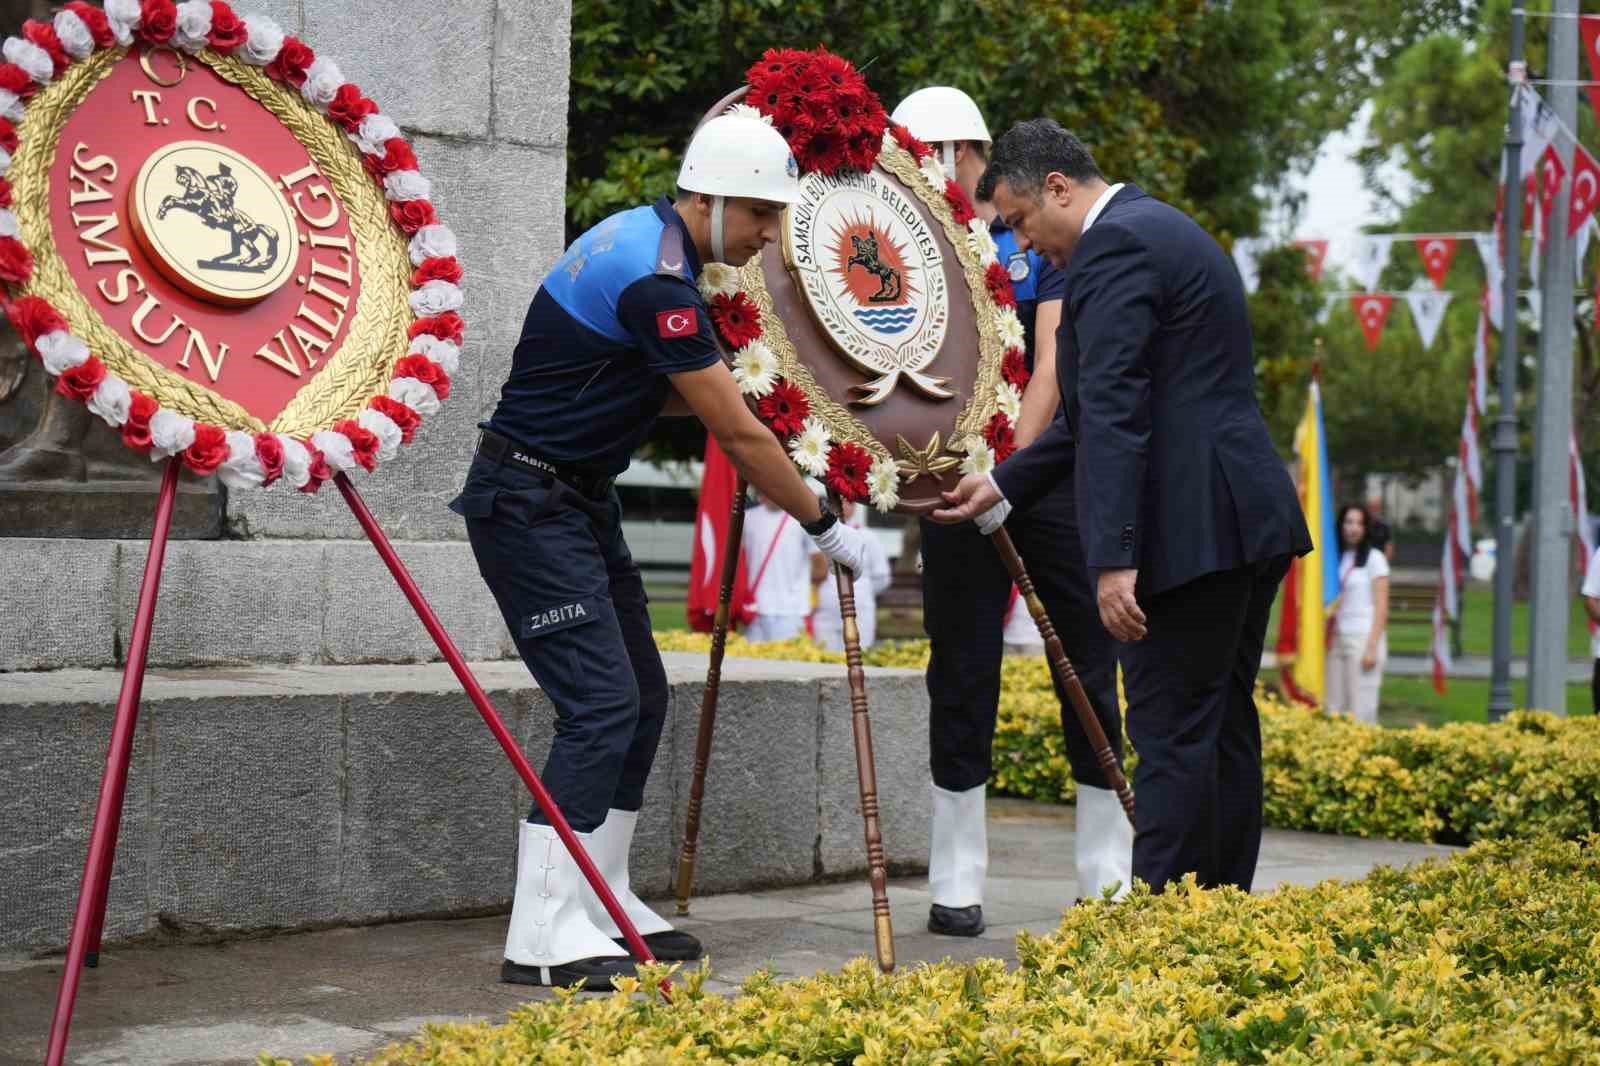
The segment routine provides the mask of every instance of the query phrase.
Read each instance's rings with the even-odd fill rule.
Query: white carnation
[[[968,245],[980,261],[980,265],[985,268],[997,261],[997,249],[989,228],[989,224],[980,218],[975,218],[968,222]]]
[[[0,47],[0,52],[6,60],[19,66],[35,81],[41,84],[48,84],[54,76],[54,64],[48,53],[34,43],[23,38],[13,36],[7,38]]]
[[[47,372],[53,376],[58,376],[67,370],[85,363],[90,355],[88,347],[81,339],[64,330],[56,330],[36,338],[35,347]]]
[[[300,87],[300,92],[309,103],[325,109],[332,101],[345,80],[339,67],[333,59],[318,56],[308,69],[306,79]]]
[[[726,110],[725,114],[739,117],[755,119],[764,123],[769,126],[773,125],[772,118],[753,106],[741,102],[733,104]]]
[[[152,445],[150,454],[152,461],[171,456],[188,448],[195,441],[195,424],[192,419],[165,408],[159,408],[150,419],[150,430]]]
[[[19,97],[8,90],[0,89],[0,115],[14,123],[20,122],[23,116],[23,103]]]
[[[386,175],[383,182],[387,199],[394,201],[407,201],[431,198],[431,182],[417,170],[397,170]]]
[[[0,237],[20,237],[20,228],[15,213],[8,209],[0,209]],[[0,154],[5,150],[0,149]],[[0,168],[1,173],[4,168]]]
[[[931,154],[920,163],[920,169],[925,179],[936,191],[943,192],[947,181],[943,167],[935,155]]]
[[[463,303],[462,289],[447,281],[435,279],[427,282],[412,292],[409,297],[410,306],[415,314],[423,317],[437,315],[447,311],[459,310]]]
[[[108,373],[102,380],[87,405],[90,411],[102,418],[107,424],[115,428],[125,424],[129,415],[131,406],[131,390],[123,379]]]
[[[275,59],[282,47],[285,35],[280,26],[272,19],[262,15],[252,14],[244,17],[243,21],[247,31],[247,39],[239,51],[240,57],[254,65],[265,66]]]
[[[960,469],[963,474],[989,474],[996,465],[994,452],[979,437],[970,437],[967,443],[967,453],[960,465]]]
[[[1021,392],[1012,383],[1002,381],[996,385],[996,391],[998,410],[1006,416],[1009,421],[1015,424],[1020,416],[1021,406]]]
[[[388,392],[391,398],[415,411],[423,418],[430,418],[440,410],[441,403],[435,390],[428,384],[412,377],[397,377],[391,381]]]
[[[455,235],[449,228],[439,223],[420,228],[412,237],[408,247],[412,265],[419,265],[428,258],[443,257],[451,257],[457,255],[457,243]]]
[[[1020,349],[1024,347],[1026,338],[1024,328],[1017,314],[1011,308],[1003,308],[999,311],[997,323],[997,331],[1004,348],[1016,348]]]
[[[700,281],[700,287],[707,300],[716,295],[731,297],[740,290],[737,268],[725,264],[713,262],[704,266]]]
[[[226,437],[229,448],[228,458],[219,466],[217,473],[220,481],[231,489],[255,489],[263,486],[267,472],[257,456],[254,435],[238,430],[227,432]]]
[[[92,33],[80,17],[72,11],[62,10],[55,14],[52,25],[66,52],[75,60],[81,60],[93,53],[95,46]]]
[[[358,424],[376,436],[379,443],[377,456],[380,461],[386,461],[395,457],[403,440],[403,431],[388,415],[369,407],[358,416]]]
[[[898,487],[900,475],[897,464],[892,458],[881,456],[875,459],[870,469],[868,478],[870,499],[873,505],[883,512],[891,511],[899,502]]]
[[[449,375],[454,376],[459,366],[460,348],[453,342],[442,340],[429,334],[420,334],[411,341],[409,352],[422,355],[438,365]]]
[[[353,445],[349,438],[343,434],[330,430],[321,430],[312,435],[311,444],[321,451],[330,468],[337,472],[351,473],[360,468],[355,458]]]
[[[792,460],[806,473],[819,478],[827,475],[828,453],[831,446],[831,437],[823,423],[814,416],[806,418],[802,431],[790,443],[789,449]]]
[[[118,43],[125,46],[131,44],[134,30],[139,25],[142,16],[140,0],[107,0],[102,6],[111,30]]]
[[[390,139],[402,136],[399,127],[390,119],[381,113],[375,113],[365,117],[361,122],[353,138],[364,154],[381,156],[385,154],[384,143]]]
[[[310,471],[311,459],[309,451],[301,442],[282,434],[275,434],[284,451],[284,460],[282,478],[296,489],[304,487],[310,481]]]
[[[174,46],[195,55],[206,47],[212,27],[212,8],[208,0],[185,0],[177,6],[176,28],[173,39]]]
[[[778,379],[778,363],[775,355],[764,342],[757,340],[740,349],[734,356],[733,377],[743,394],[760,398],[770,394]]]

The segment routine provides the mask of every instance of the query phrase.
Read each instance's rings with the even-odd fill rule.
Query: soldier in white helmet
[[[925,631],[929,634],[930,752],[933,811],[929,877],[932,902],[928,928],[937,934],[975,936],[983,931],[982,900],[987,861],[985,802],[999,697],[1005,614],[1012,601],[1010,577],[994,548],[973,524],[945,525],[924,518],[921,524]],[[1099,617],[1078,534],[1071,478],[1006,522],[1105,731],[1120,757],[1121,734],[1115,689],[1115,648]],[[1055,374],[1055,339],[1065,292],[1062,273],[1035,252],[1021,247],[1002,219],[990,217],[999,261],[1008,269],[1024,328],[1029,378],[1015,430],[1017,447],[1030,443],[1054,417],[1060,401]],[[1098,896],[1104,888],[1125,892],[1131,881],[1132,831],[1064,694],[1059,692],[1063,733],[1077,789],[1076,864],[1079,896]],[[972,198],[987,164],[990,133],[976,104],[960,89],[936,85],[913,92],[895,109],[892,118],[937,150],[947,170]],[[995,216],[988,204],[976,203],[979,213]]]
[[[647,908],[629,889],[629,849],[666,713],[668,684],[652,635],[640,573],[623,538],[614,481],[661,414],[696,414],[749,482],[792,514],[828,558],[855,572],[863,566],[863,535],[821,508],[774,436],[752,415],[719,352],[697,280],[705,263],[743,264],[776,237],[783,207],[799,199],[798,168],[783,137],[760,120],[730,115],[713,119],[696,131],[678,177],[679,196],[612,215],[576,240],[545,278],[529,309],[498,406],[483,431],[463,489],[450,506],[464,517],[474,556],[526,664],[553,705],[556,735],[541,778],[657,959],[698,959],[702,946]],[[605,989],[633,969],[619,931],[536,805],[521,827],[516,892],[504,954],[502,981]]]

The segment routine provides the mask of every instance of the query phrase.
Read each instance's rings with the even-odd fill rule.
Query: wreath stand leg
[[[719,598],[714,620],[706,681],[704,686],[696,742],[693,772],[686,815],[685,835],[680,851],[675,889],[678,915],[688,915],[695,868],[705,783],[719,694],[720,677],[731,613],[731,600],[739,562],[748,485],[741,476],[737,481],[723,550]]]
[[[989,536],[1001,556],[1043,638],[1051,672],[1064,690],[1089,741],[1109,787],[1117,796],[1131,825],[1135,825],[1134,798],[1097,716],[1053,626],[1007,530],[1002,526]]]
[[[530,792],[612,919],[616,922],[633,957],[642,962],[654,962],[654,958],[553,799],[532,768],[485,693],[353,484],[342,471],[333,478],[343,497],[456,676],[468,696]]]
[[[880,970],[887,974],[896,968],[890,910],[887,895],[887,876],[885,852],[882,841],[874,755],[852,579],[844,569],[834,566],[834,574],[841,610],[847,669],[851,696],[852,724],[870,884],[873,902],[875,945]],[[843,513],[838,493],[830,491],[830,501],[835,513]]]
[[[174,504],[180,461],[176,456],[168,460],[159,492],[148,552],[104,769],[68,950],[52,1021],[46,1060],[47,1066],[58,1066],[63,1062],[82,967],[96,965],[109,889],[156,602]]]

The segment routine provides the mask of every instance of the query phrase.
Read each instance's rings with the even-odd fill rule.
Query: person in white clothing
[[[1600,627],[1600,596],[1600,549],[1597,550],[1589,561],[1581,592],[1586,613],[1592,624],[1591,651],[1594,662],[1591,685],[1593,712],[1600,717]]]
[[[1327,706],[1330,711],[1351,714],[1360,721],[1376,725],[1380,685],[1387,654],[1386,632],[1389,601],[1389,564],[1384,552],[1372,546],[1370,532],[1372,524],[1365,509],[1357,505],[1346,505],[1340,513],[1339,528],[1343,549],[1339,563],[1340,593],[1332,607],[1332,629],[1327,664]]]
[[[892,577],[887,554],[876,537],[870,537],[865,570],[854,578],[853,587],[860,646],[864,650],[875,643],[876,620],[876,596],[889,587]],[[844,651],[843,622],[836,582],[826,556],[814,550],[811,554],[811,579],[818,587],[816,611],[813,616],[813,638],[832,651]],[[852,501],[846,500],[842,503],[842,520],[856,529],[865,529],[864,511]]]
[[[758,495],[759,506],[747,509],[744,522],[742,542],[756,616],[744,631],[745,639],[754,642],[787,640],[803,634],[806,617],[810,614],[810,555],[807,535],[793,518],[770,500]]]

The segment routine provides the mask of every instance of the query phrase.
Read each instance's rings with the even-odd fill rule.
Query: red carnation
[[[6,311],[7,316],[19,335],[30,348],[34,346],[37,338],[52,332],[67,329],[67,321],[46,299],[35,296],[25,296],[11,304]]]
[[[285,36],[283,43],[277,55],[266,67],[267,73],[274,78],[298,88],[304,84],[308,70],[316,58],[313,50],[302,41],[293,36]],[[146,0],[147,5],[153,0]]]
[[[344,420],[331,427],[333,431],[343,434],[351,441],[355,460],[369,473],[375,470],[378,459],[379,441],[376,435],[363,427],[354,420]]]
[[[945,198],[951,209],[954,220],[958,225],[965,226],[975,217],[971,204],[964,190],[953,180],[947,180],[944,192]]]
[[[985,274],[985,283],[993,300],[1002,307],[1015,308],[1017,304],[1011,280],[1005,266],[997,261],[987,266]]]
[[[420,287],[429,281],[440,280],[455,284],[459,284],[463,276],[463,271],[457,257],[431,257],[424,260],[413,273],[411,283],[413,287]]]
[[[150,421],[159,406],[156,400],[144,393],[132,390],[128,417],[121,429],[124,444],[135,451],[146,452],[153,446],[150,430]]]
[[[453,311],[448,311],[436,316],[419,318],[408,327],[408,337],[414,338],[424,333],[430,334],[441,340],[448,341],[460,345],[464,331],[464,322],[459,314]]]
[[[1030,372],[1027,367],[1025,354],[1021,349],[1011,348],[1004,353],[1001,370],[1003,379],[1014,386],[1020,391],[1025,389],[1031,377]]]
[[[867,479],[872,460],[870,454],[861,446],[851,442],[841,442],[833,445],[829,452],[825,484],[844,498],[857,501],[864,499],[868,496]]]
[[[369,407],[390,418],[401,431],[403,443],[410,444],[421,421],[421,416],[412,408],[387,396],[377,396],[370,402]]]
[[[196,474],[205,475],[213,473],[228,457],[230,451],[225,430],[217,426],[197,422],[194,426],[195,437],[192,444],[181,453],[184,464]]]
[[[391,217],[399,228],[409,236],[424,226],[434,224],[437,220],[435,210],[431,202],[425,199],[397,201],[390,204]]]
[[[50,56],[53,66],[53,75],[58,77],[71,61],[51,23],[30,19],[23,23],[22,34],[24,38],[42,49]]]
[[[84,363],[64,370],[57,380],[55,391],[62,396],[86,403],[92,398],[106,375],[106,367],[97,356],[91,355]]]
[[[141,7],[141,17],[138,37],[148,43],[154,45],[166,44],[172,37],[176,29],[176,4],[171,0],[143,0]]]
[[[31,97],[37,90],[39,86],[24,69],[13,63],[0,63],[0,88],[8,91],[21,98]]]
[[[11,208],[13,204],[13,196],[11,183],[0,177],[0,208]]]
[[[894,138],[901,148],[910,153],[919,164],[932,154],[932,148],[912,135],[904,125],[892,124],[890,128]]]
[[[713,321],[724,340],[734,349],[740,348],[760,338],[762,333],[758,310],[751,300],[741,291],[730,296],[721,294],[713,295],[710,311]]]
[[[0,118],[0,147],[4,147],[8,153],[15,154],[20,143],[14,125],[8,120]]]
[[[285,450],[281,441],[273,433],[259,432],[254,435],[255,454],[264,471],[263,487],[276,481],[282,474],[285,463]]]
[[[301,486],[299,490],[304,493],[313,494],[319,490],[323,482],[331,479],[334,473],[322,451],[307,444],[310,461],[308,466],[309,478],[305,485]]]
[[[412,377],[432,387],[441,400],[449,398],[450,380],[448,374],[437,364],[423,356],[413,354],[400,359],[394,366],[394,377]]]
[[[115,44],[115,37],[110,28],[109,21],[101,9],[79,0],[74,0],[65,5],[65,9],[72,12],[80,18],[89,30],[96,48],[106,48]]]
[[[1016,451],[1014,428],[1008,417],[1002,412],[996,412],[985,427],[983,433],[984,439],[993,450],[998,463]]]
[[[20,241],[11,237],[0,237],[0,279],[15,284],[24,283],[31,277],[34,265],[32,255]]]
[[[328,115],[348,133],[356,132],[363,119],[378,112],[378,106],[372,101],[364,97],[357,86],[347,82],[339,87],[328,107]]]
[[[786,379],[779,379],[769,394],[758,401],[758,412],[761,418],[779,437],[787,439],[801,432],[810,413],[809,401],[801,389]]]
[[[384,144],[384,153],[381,157],[374,155],[363,155],[363,162],[374,175],[379,177],[400,170],[417,170],[418,166],[414,152],[404,139],[398,137],[387,140]]]
[[[225,53],[234,51],[247,40],[248,31],[244,22],[229,5],[221,0],[213,0],[211,28],[207,40],[214,49]]]

